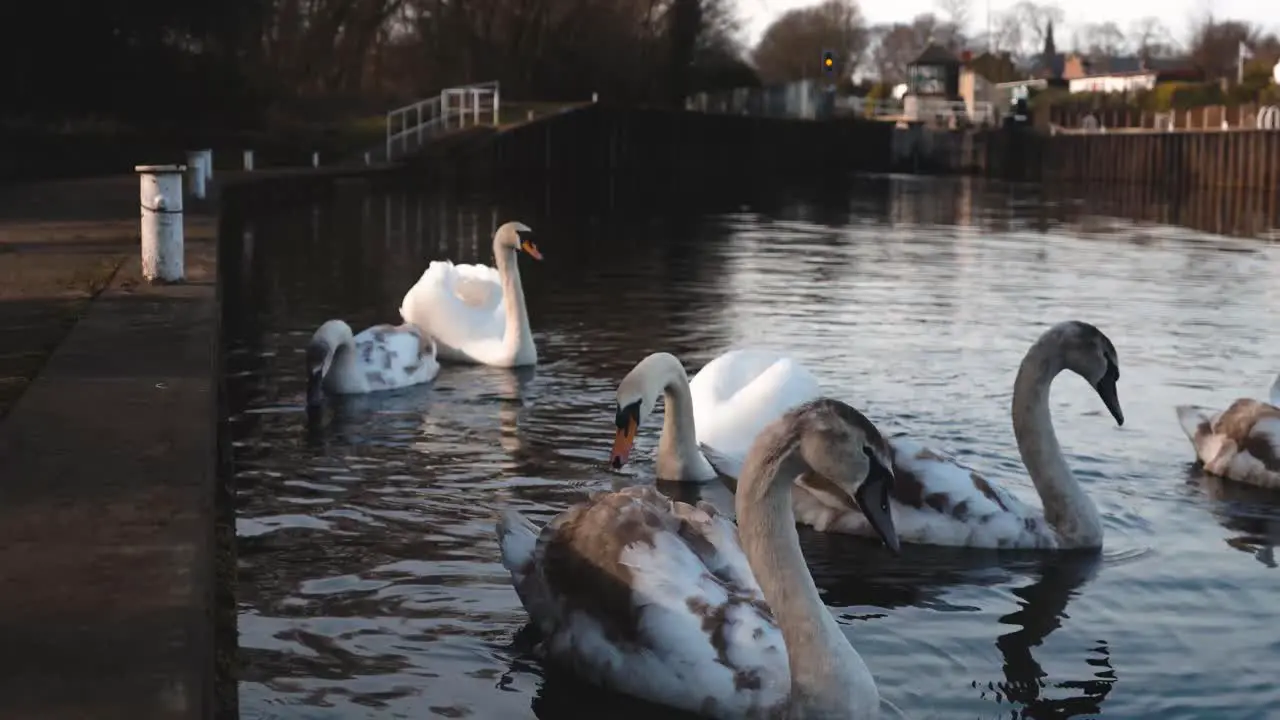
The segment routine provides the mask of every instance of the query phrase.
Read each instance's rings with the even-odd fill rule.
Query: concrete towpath
[[[214,219],[198,207],[187,210],[186,284],[155,287],[141,281],[138,254],[138,179],[127,176],[0,188],[0,649],[0,718],[54,720],[65,718],[206,718],[214,715],[213,554],[217,403],[215,385],[218,321]]]

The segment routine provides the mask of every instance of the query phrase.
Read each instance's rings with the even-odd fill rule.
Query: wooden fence
[[[1231,130],[1227,131],[1062,134],[1041,138],[1043,145],[1041,175],[1044,180],[1053,180],[1149,184],[1167,188],[1248,188],[1274,191],[1280,181],[1280,130]]]
[[[1258,129],[1260,116],[1264,127],[1269,121],[1267,108],[1276,107],[1273,129],[1280,129],[1280,106],[1249,104],[1232,106],[1217,105],[1160,112],[1131,107],[1110,107],[1092,108],[1054,107],[1049,110],[1049,120],[1052,128],[1059,131],[1112,131],[1134,129],[1185,131],[1217,131],[1225,129]]]

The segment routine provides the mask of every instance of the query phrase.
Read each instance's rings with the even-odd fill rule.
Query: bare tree
[[[1125,35],[1115,23],[1110,21],[1101,23],[1092,23],[1085,26],[1083,33],[1084,50],[1090,55],[1095,56],[1111,57],[1122,55],[1126,49],[1126,42]]]
[[[1145,58],[1170,56],[1176,52],[1176,46],[1171,33],[1168,28],[1158,17],[1147,16],[1132,23],[1129,34],[1129,44],[1137,54]]]
[[[1019,54],[1023,53],[1028,33],[1025,29],[1021,19],[1014,12],[999,13],[994,18],[988,43],[992,51]]]
[[[922,13],[912,20],[911,26],[921,51],[930,44],[935,44],[957,53],[962,49],[966,42],[962,27],[950,20],[944,20],[931,13]]]
[[[891,84],[901,83],[907,80],[908,65],[920,54],[921,50],[916,34],[910,25],[903,23],[877,26],[872,31],[875,37],[870,54],[871,66],[880,82]]]
[[[1211,15],[1206,15],[1192,25],[1188,49],[1193,63],[1210,79],[1235,78],[1239,49],[1242,43],[1249,48],[1257,47],[1264,38],[1260,28],[1249,23],[1240,21],[1215,22]]]
[[[870,66],[883,83],[897,83],[906,81],[908,77],[908,66],[932,43],[957,53],[964,44],[963,35],[954,23],[941,20],[931,13],[924,13],[914,18],[910,24],[898,23],[875,26],[871,32]]]
[[[762,80],[768,83],[777,83],[816,77],[822,74],[821,56],[824,51],[832,51],[836,62],[835,77],[848,77],[860,62],[866,49],[868,35],[861,11],[855,0],[826,0],[820,4],[786,12],[767,28],[753,54],[753,60]]]
[[[376,76],[404,96],[424,96],[447,86],[496,79],[511,96],[547,99],[579,99],[597,91],[607,97],[678,102],[685,93],[723,83],[750,84],[755,75],[741,59],[741,49],[734,37],[738,26],[729,0],[465,0],[271,0],[278,3],[365,2],[401,2],[405,7],[391,25],[385,45],[386,68]]]
[[[961,32],[968,32],[973,0],[936,0],[936,5],[945,18]]]
[[[1062,26],[1065,16],[1063,10],[1052,0],[1042,3],[1031,0],[1021,0],[996,18],[992,31],[992,44],[1002,50],[1026,56],[1041,53],[1050,25]]]

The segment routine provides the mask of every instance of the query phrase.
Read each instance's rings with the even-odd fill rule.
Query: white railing
[[[390,162],[424,146],[432,136],[444,131],[489,123],[498,125],[500,101],[500,90],[498,81],[489,82],[445,89],[437,96],[387,112],[386,129],[386,160]]]
[[[952,120],[963,121],[976,125],[986,124],[994,125],[996,121],[993,103],[975,100],[971,110],[964,101],[955,101],[939,98],[908,95],[904,99],[904,118],[910,121],[920,121],[930,124],[950,124]]]
[[[841,99],[843,106],[849,111],[856,115],[868,118],[894,118],[901,117],[903,113],[903,106],[901,102],[887,99],[875,100],[869,100],[865,97],[849,96]]]
[[[798,81],[789,84],[762,88],[744,88],[714,93],[699,93],[686,98],[686,109],[696,111],[811,119],[846,114],[883,121],[922,121],[931,125],[967,124],[972,125],[995,125],[998,119],[993,102],[975,101],[970,109],[964,101],[953,101],[942,98],[907,96],[901,101],[888,98],[878,100],[852,96],[832,97],[833,105],[826,105],[828,96],[812,81]]]

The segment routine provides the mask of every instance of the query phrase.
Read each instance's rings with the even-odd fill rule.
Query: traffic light
[[[834,54],[830,51],[824,51],[822,55],[822,64],[824,72],[829,74],[834,72]]]

